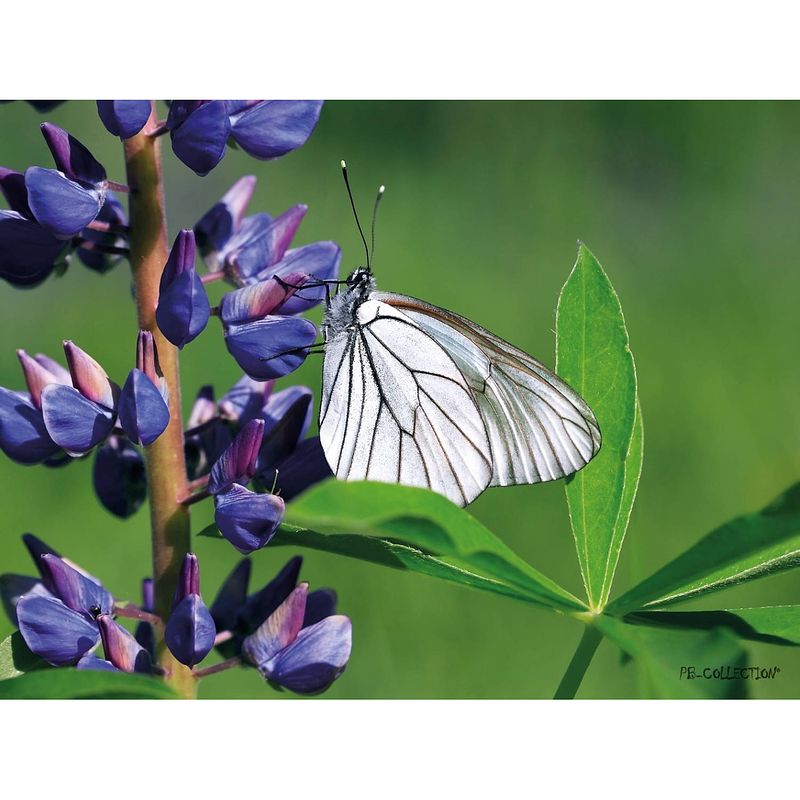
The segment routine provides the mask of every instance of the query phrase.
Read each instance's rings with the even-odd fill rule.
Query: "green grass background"
[[[240,174],[255,173],[260,181],[251,209],[276,213],[299,201],[311,207],[295,242],[335,239],[344,247],[344,270],[364,262],[337,164],[348,159],[354,190],[366,217],[378,183],[388,186],[379,222],[375,270],[380,287],[422,297],[466,315],[552,365],[554,358],[554,313],[558,292],[574,262],[577,239],[584,240],[603,264],[621,298],[637,363],[645,428],[644,474],[611,598],[679,553],[716,525],[745,510],[760,507],[800,475],[800,372],[797,359],[800,226],[800,106],[794,102],[329,102],[307,147],[279,161],[265,164],[233,150],[210,176],[200,179],[164,150],[170,234],[191,226]],[[333,585],[354,625],[354,653],[345,675],[326,696],[342,698],[533,698],[551,696],[582,632],[579,624],[502,598],[325,554],[307,553],[302,576],[314,586]],[[22,467],[0,457],[0,571],[32,571],[18,536],[29,529],[102,578],[119,598],[137,597],[139,579],[149,572],[147,509],[124,522],[109,515],[93,499],[90,458],[60,470]],[[28,292],[0,284],[0,386],[22,387],[14,348],[60,356],[60,340],[70,337],[99,360],[120,384],[132,365],[136,332],[127,265],[102,278],[75,262],[65,277]],[[562,485],[490,489],[472,507],[473,512],[521,555],[573,592],[582,592]],[[125,181],[121,147],[102,127],[92,103],[72,102],[41,116],[22,103],[0,106],[0,163],[21,170],[31,164],[52,165],[37,124],[46,119],[65,127],[90,147],[115,180]],[[221,394],[239,375],[215,321],[182,355],[185,410],[199,385],[212,381]],[[635,697],[637,672],[604,642],[584,681],[580,697]],[[686,606],[704,608],[800,602],[797,573],[787,573]],[[750,686],[757,697],[800,697],[800,654],[788,648],[750,645],[751,663],[782,666],[778,679]],[[253,671],[239,670],[203,682],[202,697],[276,697]],[[197,540],[207,601],[238,556],[226,543]],[[255,580],[266,581],[292,552],[269,547],[254,556]],[[320,360],[312,358],[288,380],[319,388]],[[211,509],[203,503],[193,513],[195,531],[211,521]],[[12,629],[3,618],[0,637]]]

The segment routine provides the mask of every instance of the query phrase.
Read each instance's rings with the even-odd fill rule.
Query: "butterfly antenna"
[[[374,264],[375,240],[376,221],[378,208],[385,191],[385,186],[381,185],[378,190],[374,204],[372,217],[371,230],[371,246],[369,262],[370,263]]]
[[[367,262],[367,269],[370,269],[370,254],[366,239],[359,219],[349,181],[347,166],[345,161],[341,159],[341,167],[346,187],[359,233],[361,237],[365,250]]]

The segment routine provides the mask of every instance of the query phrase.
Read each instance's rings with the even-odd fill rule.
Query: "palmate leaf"
[[[154,677],[133,674],[59,668],[31,672],[9,680],[0,681],[0,699],[177,699],[177,696],[164,681]]]
[[[636,373],[620,302],[602,267],[587,248],[581,244],[575,266],[561,291],[557,312],[557,372],[585,399],[596,415],[602,436],[602,448],[592,461],[567,482],[566,490],[571,522],[583,581],[592,607],[601,610],[607,602],[638,485],[642,461],[643,436],[641,414],[638,404]]]
[[[726,628],[741,638],[766,643],[787,646],[800,646],[800,605],[785,605],[750,608],[738,608],[721,610],[676,612],[668,611],[645,611],[632,613],[625,617],[625,621],[634,624],[650,625],[663,628],[706,630],[717,628]]]
[[[313,487],[287,506],[285,521],[272,543],[307,547],[340,554],[388,566],[409,570],[497,593],[547,608],[568,612],[585,611],[585,606],[574,596],[525,562],[472,516],[440,495],[427,490],[383,483],[328,480]],[[213,525],[202,534],[218,535]]]
[[[635,661],[652,695],[659,698],[682,699],[712,699],[741,698],[746,696],[746,681],[735,671],[746,666],[747,655],[735,636],[723,630],[692,631],[665,630],[645,625],[630,624],[603,614],[594,622],[604,635]],[[713,669],[721,669],[721,676],[714,678]],[[695,669],[695,677],[691,678],[687,668]],[[706,669],[711,670],[708,678],[703,676]]]
[[[690,549],[616,600],[608,609],[619,615],[639,610],[659,608],[794,567],[800,564],[800,482],[787,490],[761,511],[741,516],[723,525],[706,536]]]

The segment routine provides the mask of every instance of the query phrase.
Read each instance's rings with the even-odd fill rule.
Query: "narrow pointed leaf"
[[[437,557],[458,560],[468,569],[534,596],[547,606],[572,609],[582,609],[581,602],[519,557],[498,538],[467,512],[436,493],[411,487],[369,482],[345,482],[330,480],[316,485],[286,506],[285,522],[324,533],[359,534],[397,541]]]
[[[592,461],[567,482],[566,489],[571,521],[583,580],[591,606],[601,609],[606,603],[636,492],[641,464],[641,427],[635,428],[637,401],[636,374],[620,302],[608,278],[599,263],[584,245],[580,245],[577,262],[560,295],[557,314],[557,372],[585,399],[596,415],[602,435],[602,448]]]
[[[684,553],[615,601],[612,607],[615,613],[662,607],[800,565],[800,483],[796,483],[761,511],[740,516],[717,528]]]
[[[17,631],[0,641],[0,681],[19,676],[37,669],[50,668],[48,664],[29,650],[21,634]]]
[[[68,669],[39,670],[10,680],[0,681],[0,699],[178,699],[176,695],[163,680],[153,677],[117,672]]]
[[[626,622],[669,628],[705,630],[725,627],[743,639],[787,646],[800,646],[800,605],[783,605],[751,608],[738,608],[721,610],[676,612],[666,611],[649,611],[630,614],[625,617]]]

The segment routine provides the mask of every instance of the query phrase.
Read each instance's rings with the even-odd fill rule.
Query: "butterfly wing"
[[[534,483],[562,478],[584,467],[600,449],[601,434],[592,410],[572,388],[537,360],[466,318],[424,302],[404,295],[376,292],[369,296],[401,311],[426,333],[437,340],[453,359],[470,386],[481,412],[490,441],[493,464],[491,485],[498,486]]]
[[[371,480],[430,488],[463,506],[470,502],[486,488],[492,476],[491,450],[485,425],[472,392],[457,365],[440,344],[400,310],[369,299],[357,308],[353,325],[326,343],[320,416],[320,440],[331,469],[338,478],[348,480]]]

